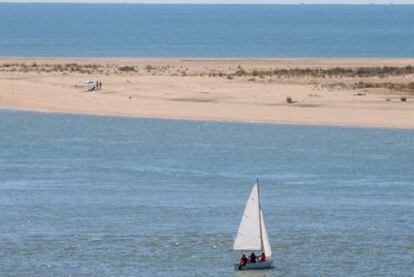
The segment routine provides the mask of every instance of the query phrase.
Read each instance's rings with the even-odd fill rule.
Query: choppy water
[[[109,117],[0,111],[0,276],[217,276],[412,276],[414,265],[414,130],[208,122]],[[230,251],[248,193],[256,176],[262,179],[262,204],[273,249],[276,269],[255,274],[233,272],[232,264],[238,257]]]
[[[256,57],[414,57],[414,5],[291,5],[137,5],[115,4],[0,4],[0,56],[100,56],[183,57],[239,57],[243,56]]]

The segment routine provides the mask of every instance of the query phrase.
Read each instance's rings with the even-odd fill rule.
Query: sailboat
[[[245,270],[260,269],[267,269],[272,267],[272,259],[271,261],[272,252],[268,236],[260,203],[260,192],[258,178],[251,191],[245,207],[236,238],[234,242],[233,249],[235,251],[260,251],[265,253],[266,261],[258,263],[248,263],[239,268],[239,264],[235,265],[237,269]]]

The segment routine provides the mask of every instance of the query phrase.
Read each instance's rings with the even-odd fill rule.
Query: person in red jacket
[[[241,267],[246,265],[248,261],[247,257],[243,254],[240,258],[239,269],[240,270],[243,268]]]
[[[260,262],[265,262],[266,261],[266,257],[264,252],[262,252],[262,254],[258,257],[260,257],[259,262],[262,263]]]

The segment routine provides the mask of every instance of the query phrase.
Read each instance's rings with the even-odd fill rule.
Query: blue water
[[[208,122],[109,117],[0,111],[0,276],[291,276],[412,276],[414,265],[414,130]],[[261,178],[262,205],[273,250],[276,268],[253,275],[233,272],[232,264],[238,256],[230,251],[246,199],[256,176]]]
[[[414,57],[414,5],[369,5],[363,6],[341,5],[144,5],[118,4],[0,4],[0,56],[57,56],[70,57],[74,56],[151,57],[276,57]]]

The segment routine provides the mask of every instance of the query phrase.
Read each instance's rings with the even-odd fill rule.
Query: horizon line
[[[327,3],[323,2],[317,3],[280,3],[258,2],[254,3],[238,2],[233,2],[227,3],[211,1],[209,2],[187,2],[183,1],[171,2],[161,2],[153,3],[142,1],[144,2],[131,2],[127,1],[119,2],[111,2],[107,1],[105,2],[83,1],[23,1],[0,1],[0,4],[112,4],[135,5],[266,5],[301,6],[310,6],[333,5],[338,5],[361,6],[381,6],[404,5],[409,6],[414,5],[414,1],[411,3],[389,2],[390,3],[352,3],[348,2],[332,3]]]

